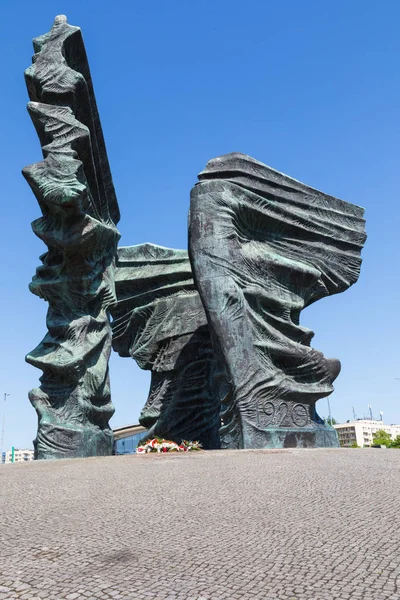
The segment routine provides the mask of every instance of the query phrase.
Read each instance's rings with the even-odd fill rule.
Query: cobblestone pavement
[[[227,451],[172,455],[131,456],[7,465],[0,467],[0,600],[16,599],[27,600],[218,600],[254,599],[271,600],[400,600],[400,531],[399,508],[400,486],[400,450],[343,450]]]

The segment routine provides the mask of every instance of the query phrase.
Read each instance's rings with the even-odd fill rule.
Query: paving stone
[[[28,463],[0,467],[0,500],[2,508],[2,524],[0,528],[0,600],[400,600],[398,491],[400,487],[400,452],[369,449],[332,450],[234,451],[167,456],[131,456]]]

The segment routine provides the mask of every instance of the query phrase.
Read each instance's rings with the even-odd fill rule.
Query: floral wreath
[[[202,450],[202,446],[200,442],[196,441],[190,441],[182,440],[181,444],[178,444],[172,441],[159,438],[154,438],[142,444],[138,444],[136,451],[139,454],[152,453],[179,452],[198,451]]]

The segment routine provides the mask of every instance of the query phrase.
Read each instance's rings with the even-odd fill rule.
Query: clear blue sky
[[[399,240],[400,86],[400,5],[399,1],[339,0],[324,2],[317,0],[270,2],[266,0],[165,0],[143,1],[45,0],[34,1],[3,1],[0,34],[2,41],[2,109],[0,114],[2,194],[1,242],[2,304],[0,395],[2,417],[4,392],[10,393],[6,413],[5,446],[31,447],[36,428],[36,415],[27,398],[28,389],[37,386],[40,372],[24,362],[24,357],[45,335],[46,304],[28,292],[28,284],[46,247],[31,233],[30,222],[41,215],[36,200],[19,172],[23,166],[41,160],[40,146],[24,105],[28,99],[22,71],[31,64],[32,38],[49,30],[56,14],[67,14],[69,22],[82,28],[121,212],[120,229],[124,246],[148,241],[177,248],[187,248],[187,218],[189,193],[198,173],[210,158],[233,151],[241,151],[305,183],[366,208],[368,238],[359,282],[346,293],[323,300],[302,313],[302,323],[316,331],[314,345],[328,356],[341,358],[343,368],[330,401],[333,415],[341,421],[352,417],[352,405],[361,417],[371,402],[376,415],[383,409],[385,422],[400,423],[400,368],[398,308],[400,287]],[[149,374],[138,369],[132,360],[113,357],[111,363],[112,390],[116,413],[111,424],[117,426],[136,421],[147,395]],[[327,414],[326,399],[317,405],[322,416]]]

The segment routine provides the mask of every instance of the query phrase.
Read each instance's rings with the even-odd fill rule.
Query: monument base
[[[337,433],[335,429],[329,426],[323,425],[318,425],[313,427],[295,428],[291,427],[283,428],[259,429],[255,427],[249,427],[245,425],[243,429],[243,449],[293,448],[336,448],[340,447]]]
[[[112,454],[113,448],[113,431],[109,428],[104,430],[94,427],[81,428],[73,427],[67,425],[64,427],[46,422],[40,422],[37,437],[34,441],[35,453],[35,459],[61,459],[98,456],[108,456]]]

